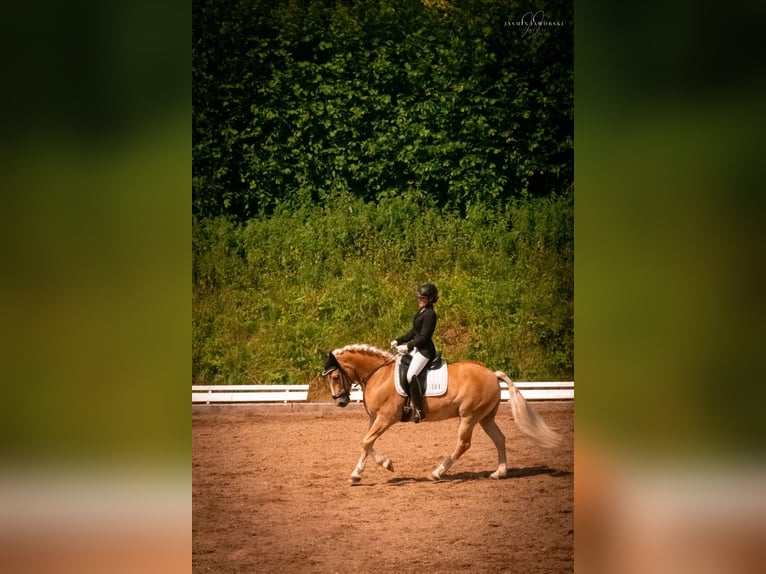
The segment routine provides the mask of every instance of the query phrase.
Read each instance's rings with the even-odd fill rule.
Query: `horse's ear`
[[[334,359],[334,358],[331,352],[322,350],[323,349],[317,349],[317,353],[319,354],[322,359],[324,364],[326,365],[331,361]]]
[[[323,376],[327,374],[333,370],[340,368],[340,365],[333,353],[329,352],[331,353],[327,353],[325,360],[325,367],[323,372]]]

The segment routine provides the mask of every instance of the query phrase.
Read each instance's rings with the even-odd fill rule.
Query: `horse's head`
[[[331,394],[336,406],[344,407],[349,404],[352,382],[349,376],[345,371],[333,353],[329,353],[326,357],[325,366],[321,376],[327,377],[330,387]]]
[[[390,363],[395,357],[389,353],[369,345],[357,344],[337,349],[326,356],[325,365],[322,375],[328,378],[332,397],[337,407],[346,407],[350,401],[351,386],[355,383],[360,383],[364,387],[369,377],[384,365]]]

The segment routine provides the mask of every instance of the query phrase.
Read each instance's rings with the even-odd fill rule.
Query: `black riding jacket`
[[[437,321],[437,317],[432,305],[427,305],[425,308],[419,309],[413,319],[413,329],[395,340],[400,344],[406,343],[409,351],[416,347],[419,352],[430,359],[434,358],[436,354],[435,346],[432,340]]]

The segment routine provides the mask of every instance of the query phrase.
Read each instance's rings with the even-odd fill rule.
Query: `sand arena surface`
[[[348,478],[360,455],[360,441],[369,423],[361,404],[342,409],[329,405],[193,406],[193,573],[359,572],[434,573],[465,572],[569,573],[574,571],[574,406],[572,402],[531,403],[548,424],[564,437],[561,446],[549,451],[536,446],[513,423],[509,405],[503,402],[496,419],[507,440],[508,478],[497,481],[486,478],[498,465],[495,447],[477,424],[471,448],[438,483],[426,477],[455,448],[458,420],[395,424],[376,442],[376,451],[392,459],[395,471],[390,473],[368,460],[361,484],[349,487]]]

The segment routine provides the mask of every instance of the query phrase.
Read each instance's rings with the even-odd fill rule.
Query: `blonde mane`
[[[371,354],[386,359],[390,359],[393,355],[386,351],[368,344],[351,344],[335,350],[331,353],[336,356],[337,356],[345,352],[360,352],[364,354]]]

